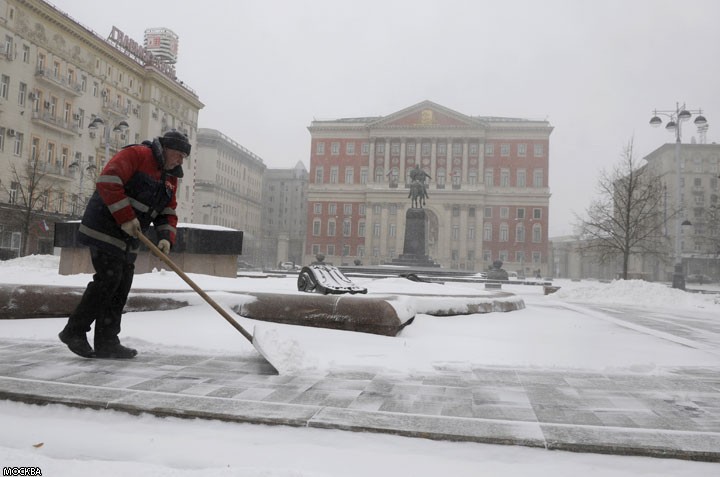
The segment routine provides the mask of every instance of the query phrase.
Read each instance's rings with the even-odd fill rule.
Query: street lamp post
[[[217,225],[215,219],[215,210],[221,207],[219,204],[212,204],[208,203],[201,206],[204,208],[210,208],[211,210],[211,219],[212,225]]]
[[[67,167],[74,169],[79,170],[79,180],[78,199],[75,205],[75,213],[77,214],[81,213],[85,206],[85,197],[84,176],[86,171],[90,172],[91,171],[96,169],[96,166],[93,164],[83,165],[81,159],[77,159]]]
[[[659,115],[667,116],[669,119],[665,126],[666,130],[670,132],[675,132],[675,147],[674,156],[676,171],[676,208],[674,260],[675,260],[672,284],[673,288],[685,289],[685,278],[682,265],[681,234],[682,225],[692,225],[688,220],[682,221],[682,215],[680,212],[682,208],[681,198],[681,159],[680,155],[681,139],[681,123],[691,118],[694,113],[696,115],[694,123],[699,129],[707,125],[707,120],[702,114],[702,110],[687,110],[685,104],[676,103],[676,108],[673,110],[653,110],[653,116],[650,121],[651,126],[656,127],[662,125],[662,120]]]

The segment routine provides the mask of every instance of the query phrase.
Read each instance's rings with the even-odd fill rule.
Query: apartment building
[[[176,77],[174,66],[155,57],[139,43],[115,28],[104,39],[43,0],[2,0],[0,4],[0,229],[0,247],[19,253],[20,244],[28,243],[27,253],[52,250],[52,222],[81,214],[86,200],[92,192],[95,178],[109,158],[123,146],[161,135],[167,130],[176,129],[186,133],[195,143],[199,111],[203,106],[196,93]],[[192,155],[184,165],[185,173],[178,191],[178,213],[180,221],[192,222],[195,161]],[[38,218],[31,227],[19,226],[24,221],[17,216],[29,208]],[[39,199],[28,205],[29,192],[35,186]]]
[[[201,127],[197,134],[196,171],[193,210],[194,223],[217,225],[243,231],[243,260],[254,261],[258,259],[261,249],[263,177],[267,168],[261,158],[219,131]]]

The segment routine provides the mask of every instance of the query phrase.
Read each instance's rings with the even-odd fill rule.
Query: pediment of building
[[[481,123],[476,119],[445,107],[429,101],[424,101],[417,104],[386,116],[382,117],[370,124],[370,128],[437,128],[478,127]]]

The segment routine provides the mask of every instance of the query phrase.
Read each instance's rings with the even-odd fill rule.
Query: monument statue
[[[427,191],[427,186],[424,179],[431,179],[430,175],[428,174],[417,165],[416,164],[415,168],[410,170],[409,174],[411,181],[408,198],[411,198],[412,208],[422,208],[425,204],[425,199],[429,198]]]

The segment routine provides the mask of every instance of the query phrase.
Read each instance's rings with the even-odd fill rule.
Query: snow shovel
[[[209,304],[246,338],[273,369],[276,374],[280,374],[277,368],[271,363],[266,354],[261,348],[255,338],[246,330],[224,309],[210,297],[192,280],[166,255],[141,232],[138,232],[138,237],[143,243],[155,255],[167,265],[175,272]]]

